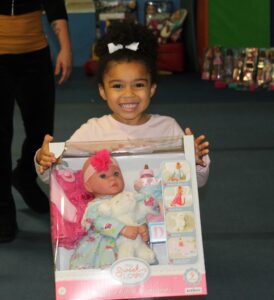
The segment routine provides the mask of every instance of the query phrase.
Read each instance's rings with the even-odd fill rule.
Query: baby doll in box
[[[89,203],[82,219],[82,225],[87,231],[87,235],[81,239],[75,249],[70,261],[70,269],[104,268],[109,266],[117,259],[129,257],[139,257],[151,264],[155,262],[155,255],[152,249],[147,245],[148,237],[148,230],[145,221],[146,214],[153,212],[153,203],[141,195],[124,191],[124,180],[118,164],[116,160],[112,158],[107,150],[101,150],[86,160],[82,168],[84,185],[86,190],[95,196],[94,200]]]

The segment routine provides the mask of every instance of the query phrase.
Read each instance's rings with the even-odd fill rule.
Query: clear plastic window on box
[[[193,136],[186,136],[183,140],[179,138],[171,139],[150,139],[123,141],[72,143],[66,143],[59,163],[51,170],[51,204],[52,240],[55,262],[56,299],[129,299],[149,297],[194,296],[205,296],[207,292],[200,219],[198,194],[194,152]],[[146,246],[148,255],[139,249],[126,256],[118,259],[114,258],[111,264],[98,267],[88,267],[78,266],[73,262],[77,261],[77,255],[83,255],[79,251],[79,246],[84,239],[92,243],[85,245],[85,251],[94,251],[88,246],[93,243],[94,232],[99,222],[88,219],[83,220],[86,211],[94,199],[87,196],[83,190],[81,194],[83,199],[79,198],[79,193],[75,193],[75,189],[79,186],[82,166],[89,156],[103,149],[109,150],[119,165],[125,181],[125,191],[136,198],[136,215],[141,205],[152,206],[141,222],[147,224],[150,238]],[[81,226],[84,222],[88,222],[92,224],[86,233],[81,232]],[[111,222],[105,222],[103,226],[104,230],[111,230]],[[93,253],[84,257],[88,257],[96,257]],[[108,255],[101,251],[98,256]],[[108,243],[105,251],[111,250]],[[115,238],[112,245],[117,246]],[[121,250],[118,245],[117,251]]]

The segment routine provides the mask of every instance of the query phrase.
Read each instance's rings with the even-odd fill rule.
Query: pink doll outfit
[[[52,171],[51,182],[51,223],[52,241],[60,247],[65,247],[66,249],[70,249],[74,248],[78,241],[86,234],[86,230],[82,227],[81,222],[84,213],[88,203],[94,198],[92,194],[86,191],[83,184],[82,170],[74,171],[70,169],[62,169],[60,170],[56,169]],[[60,204],[60,199],[62,200]]]

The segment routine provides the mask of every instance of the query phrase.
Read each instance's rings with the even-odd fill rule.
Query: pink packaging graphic
[[[179,148],[177,143],[164,141],[159,148],[159,141],[145,141],[102,143],[77,143],[67,145],[59,164],[51,170],[51,209],[52,243],[54,251],[56,294],[56,300],[119,299],[132,299],[182,296],[201,299],[207,295],[206,277],[200,219],[198,190],[197,185],[193,140],[193,136],[186,136]],[[82,169],[88,157],[103,149],[109,151],[124,178],[124,187],[122,192],[112,197],[98,197],[87,190]],[[145,224],[149,237],[149,242],[145,242],[140,234],[130,239],[122,236],[123,228],[130,226],[141,228]]]

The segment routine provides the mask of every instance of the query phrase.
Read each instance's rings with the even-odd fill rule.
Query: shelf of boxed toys
[[[128,18],[132,19],[144,24],[153,31],[159,43],[159,49],[157,65],[159,70],[166,73],[181,72],[184,70],[184,47],[182,43],[182,37],[183,25],[188,13],[186,9],[178,8],[175,4],[176,1],[140,1],[134,2],[136,6],[133,6],[132,1],[125,1],[124,6],[102,6],[98,7],[99,1],[97,1],[97,18],[97,35],[99,36],[104,33],[111,22],[117,20]],[[98,59],[94,54],[94,44],[90,59],[87,60],[84,67],[87,75],[92,75],[96,72]],[[143,19],[140,16],[137,5],[143,2],[143,12],[142,10]]]
[[[80,0],[67,0],[66,2],[69,20],[70,30],[73,52],[73,60],[74,66],[91,65],[89,64],[96,65],[96,62],[90,62],[91,54],[91,43],[94,43],[96,36],[96,14],[94,0]],[[182,8],[186,9],[188,15],[186,19],[183,33],[182,42],[178,45],[166,45],[160,46],[159,54],[165,56],[166,51],[175,51],[171,53],[175,60],[176,52],[179,59],[177,67],[180,66],[180,70],[193,70],[197,71],[196,39],[194,34],[195,28],[194,19],[195,21],[195,11],[196,1],[192,0],[172,0],[175,10]],[[59,50],[58,44],[45,16],[43,16],[43,24],[51,47],[52,57],[54,61]],[[144,7],[147,0],[137,0],[138,6],[138,10],[137,14],[140,22],[144,23],[145,18],[144,13]],[[161,65],[165,59],[161,58]],[[85,66],[85,69],[89,69],[89,66]],[[154,2],[161,2],[160,0]]]
[[[209,48],[205,51],[201,73],[201,78],[204,80],[213,80],[215,88],[223,88],[227,87],[239,90],[244,90],[253,91],[257,89],[265,89],[270,91],[274,91],[274,48],[223,48],[219,46]]]

